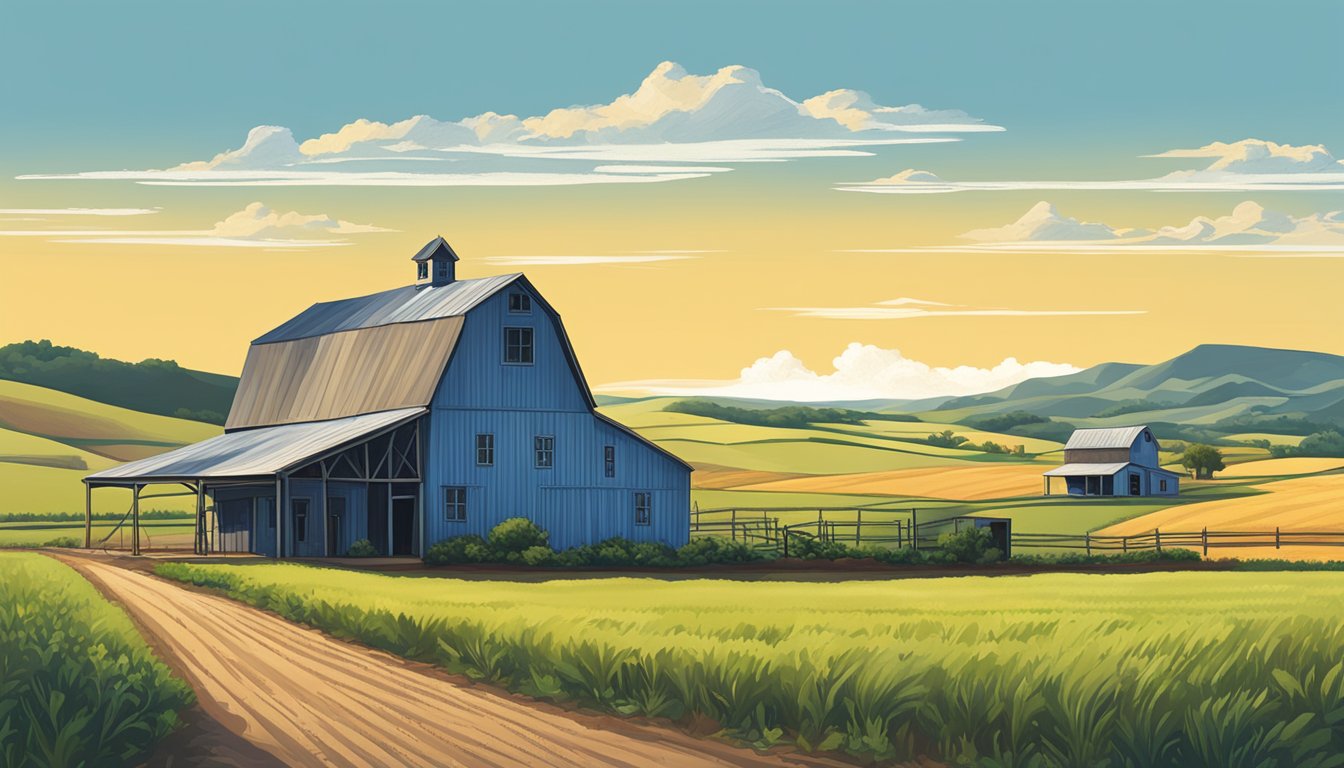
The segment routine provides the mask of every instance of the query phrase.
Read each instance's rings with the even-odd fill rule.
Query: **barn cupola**
[[[443,286],[455,281],[455,263],[460,259],[452,248],[440,235],[428,243],[413,257],[417,271],[416,285]]]

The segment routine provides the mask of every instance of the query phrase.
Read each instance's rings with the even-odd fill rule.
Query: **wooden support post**
[[[1161,552],[1161,545],[1160,530],[1156,528],[1154,531],[1155,549],[1157,552]]]
[[[1092,553],[1091,549],[1090,538],[1090,532],[1085,532],[1085,547],[1086,555],[1090,557]]]
[[[1207,558],[1208,554],[1208,531],[1206,526],[1202,530],[1201,539],[1202,543],[1203,557]]]
[[[132,515],[132,529],[133,535],[132,554],[138,556],[140,553],[139,510],[139,499],[141,486],[134,483],[133,488]]]
[[[1128,550],[1128,538],[1130,538],[1126,535],[1122,537],[1122,552],[1127,554]]]
[[[1276,526],[1275,533],[1275,546],[1276,550],[1280,549],[1281,543],[1280,534],[1280,530],[1279,526]]]
[[[917,552],[919,548],[917,520],[917,510],[912,508],[911,513],[911,534],[912,548]]]
[[[730,533],[733,541],[737,541],[737,509],[732,509],[730,516]]]
[[[328,474],[324,465],[322,468],[322,504],[321,508],[323,521],[322,525],[323,547],[324,557],[331,557],[330,544],[331,539],[329,529],[330,525],[328,503]]]
[[[282,487],[282,477],[277,474],[275,482],[274,514],[275,522],[275,558],[279,559],[283,556],[282,545],[282,531],[283,531],[281,510],[283,505],[282,500],[283,496]]]
[[[202,555],[208,554],[208,545],[203,482],[197,478],[196,509],[197,513],[196,538],[196,553]]]
[[[91,487],[86,481],[85,486],[86,490],[85,509],[85,526],[84,549],[91,549],[92,545],[92,538],[91,525],[92,521],[91,512]]]
[[[855,544],[856,548],[860,547],[862,543],[862,510],[858,509],[856,512],[855,539]]]

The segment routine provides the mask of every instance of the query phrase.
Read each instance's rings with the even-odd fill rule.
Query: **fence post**
[[[1090,531],[1085,533],[1085,546],[1086,554],[1089,558],[1091,556]]]
[[[731,514],[730,529],[731,535],[734,541],[737,541],[737,509],[732,509]]]
[[[1122,552],[1127,554],[1128,548],[1128,535],[1123,535],[1122,538]]]
[[[856,514],[855,541],[855,547],[857,548],[861,546],[862,516],[862,509],[857,509]]]
[[[911,513],[911,531],[912,547],[914,551],[918,551],[919,545],[918,539],[917,518],[917,509],[912,508]]]
[[[1208,530],[1206,526],[1202,530],[1202,541],[1203,555],[1206,559],[1208,555]]]
[[[1155,546],[1155,550],[1160,553],[1161,547],[1160,530],[1156,528],[1154,530]]]
[[[789,558],[789,542],[788,538],[789,530],[786,525],[783,530],[783,558]]]
[[[1276,550],[1280,548],[1281,543],[1280,540],[1280,528],[1276,525],[1275,534],[1275,546]]]

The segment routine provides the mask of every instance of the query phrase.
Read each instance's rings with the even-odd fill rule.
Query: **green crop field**
[[[1111,576],[1078,575],[825,583],[682,581],[625,578],[521,583],[388,576],[290,565],[161,565],[162,574],[214,587],[298,621],[541,698],[574,701],[624,714],[712,719],[729,734],[762,747],[781,742],[887,761],[930,755],[959,764],[1043,766],[1329,766],[1344,749],[1344,638],[1344,573],[1196,573]]]
[[[22,768],[44,766],[110,766],[138,764],[158,740],[178,725],[176,712],[192,702],[190,689],[153,656],[124,613],[103,599],[92,586],[67,566],[41,555],[25,553],[0,553],[0,765]]]
[[[63,521],[0,522],[0,548],[27,547],[51,545],[53,541],[74,539],[78,546],[83,546],[85,525],[81,522]],[[141,546],[151,549],[166,547],[190,548],[194,531],[194,521],[189,519],[163,519],[141,520]],[[111,532],[113,534],[106,545],[113,548],[130,548],[132,536],[129,520],[117,534],[113,532],[116,527],[116,521],[94,521],[92,532],[95,545]]]

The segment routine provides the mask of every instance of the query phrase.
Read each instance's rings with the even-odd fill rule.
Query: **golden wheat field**
[[[1288,475],[1302,475],[1328,471],[1344,467],[1344,458],[1289,457],[1289,458],[1266,459],[1230,465],[1224,470],[1216,474],[1218,478],[1231,478],[1262,477]]]
[[[1043,486],[1041,474],[1049,465],[1006,463],[969,466],[934,467],[877,472],[789,478],[739,486],[738,490],[847,493],[904,496],[971,501],[1037,495],[1041,493]]]
[[[1269,542],[1276,527],[1284,531],[1344,531],[1344,474],[1333,474],[1286,479],[1252,486],[1260,494],[1170,507],[1110,526],[1096,533],[1107,535],[1132,535],[1151,532],[1155,529],[1174,532],[1211,531],[1265,531]],[[1263,558],[1282,558],[1298,560],[1336,560],[1344,558],[1344,547],[1295,546],[1277,550],[1271,544],[1263,547],[1243,547],[1211,550],[1211,557]]]

